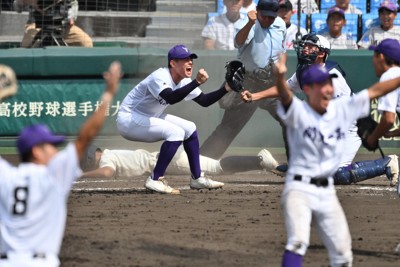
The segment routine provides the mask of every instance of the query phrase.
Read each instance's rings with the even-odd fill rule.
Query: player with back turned
[[[55,135],[43,124],[38,124],[25,127],[21,132],[17,140],[17,147],[21,161],[18,166],[14,166],[0,157],[0,265],[13,267],[26,266],[55,267],[61,265],[58,257],[63,237],[67,214],[67,200],[74,181],[82,174],[78,163],[83,157],[88,146],[100,130],[104,122],[107,109],[118,89],[121,75],[121,65],[117,62],[113,62],[103,76],[106,83],[106,89],[101,99],[102,102],[98,109],[82,126],[76,140],[68,144],[63,150],[59,151],[56,146],[60,144],[66,139],[62,136]]]
[[[375,84],[368,89],[355,94],[351,97],[344,97],[334,98],[334,90],[331,80],[336,78],[337,74],[328,72],[326,68],[317,63],[306,68],[301,75],[303,87],[307,100],[303,101],[294,96],[287,83],[285,77],[287,70],[286,65],[281,61],[276,66],[277,86],[281,102],[278,106],[277,113],[286,125],[289,148],[291,152],[283,191],[281,197],[281,203],[283,210],[287,235],[287,241],[282,261],[282,267],[300,267],[309,244],[311,221],[317,227],[319,235],[328,251],[330,266],[352,266],[353,257],[352,253],[350,232],[345,215],[336,194],[333,176],[339,166],[341,158],[339,157],[345,149],[345,134],[353,124],[353,122],[370,114],[370,100],[386,94],[400,86],[400,78]]]

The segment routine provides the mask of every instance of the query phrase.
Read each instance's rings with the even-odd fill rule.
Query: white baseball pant
[[[328,251],[330,262],[330,266],[342,266],[347,263],[347,266],[352,266],[352,261],[351,238],[350,233],[345,215],[337,197],[333,182],[333,178],[329,178],[329,185],[326,187],[319,187],[309,183],[309,178],[302,181],[295,181],[292,176],[288,173],[282,195],[281,202],[284,214],[286,231],[288,236],[287,244],[285,248],[292,252],[304,256],[309,244],[311,225],[311,220],[316,225],[319,235]]]
[[[119,112],[117,120],[117,128],[121,135],[125,138],[132,141],[151,142],[155,142],[163,140],[172,141],[183,141],[190,137],[196,129],[196,125],[192,122],[170,114],[162,114],[158,117],[145,116],[140,114]]]

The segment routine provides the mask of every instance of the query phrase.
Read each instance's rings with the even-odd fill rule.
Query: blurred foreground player
[[[104,122],[107,109],[118,89],[121,75],[120,63],[114,62],[110,66],[108,71],[103,74],[107,87],[101,99],[102,103],[97,111],[83,124],[76,140],[68,144],[65,149],[59,151],[56,146],[60,144],[65,140],[63,136],[54,135],[45,125],[39,124],[26,127],[21,132],[17,140],[17,147],[21,161],[18,167],[13,166],[0,157],[0,229],[1,233],[0,240],[0,267],[7,266],[13,267],[26,266],[55,267],[60,265],[59,254],[66,222],[68,196],[73,183],[82,173],[78,163],[83,157],[88,145],[100,130]]]
[[[329,73],[327,69],[319,64],[312,65],[305,69],[301,76],[304,92],[307,97],[307,101],[299,100],[288,87],[285,77],[287,69],[284,63],[280,62],[276,65],[277,85],[281,101],[278,107],[278,114],[286,125],[289,148],[291,152],[281,200],[284,215],[287,234],[287,242],[283,256],[282,267],[300,267],[309,244],[311,223],[313,219],[320,237],[328,251],[329,255],[330,266],[352,266],[353,257],[352,253],[350,232],[345,215],[336,194],[333,176],[339,166],[341,158],[337,157],[345,150],[344,136],[355,121],[370,114],[370,100],[381,96],[400,86],[400,78],[372,85],[368,90],[363,90],[352,97],[344,97],[334,98],[334,89],[331,81],[338,76],[334,73]]]

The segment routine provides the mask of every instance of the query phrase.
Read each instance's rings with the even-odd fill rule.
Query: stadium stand
[[[363,14],[367,13],[367,11],[368,1],[371,1],[369,0],[351,0],[351,2],[350,3],[355,6],[363,12]],[[321,12],[319,13],[326,13],[328,9],[329,9],[335,5],[336,4],[335,0],[321,0],[320,3],[320,8]],[[379,3],[378,4],[379,6]]]
[[[359,16],[356,14],[346,14],[346,25],[342,28],[342,33],[350,35],[354,41],[357,41],[359,37]],[[319,33],[323,33],[328,31],[327,23],[326,22],[327,14],[325,13],[322,13],[318,14],[311,14],[311,26],[310,30],[313,32]]]
[[[308,30],[309,27],[307,22],[309,18],[309,16],[303,13],[301,13],[300,23],[300,27],[304,28],[304,29]],[[295,15],[292,15],[291,19],[291,23],[297,25],[298,27],[298,19],[297,14],[293,14]]]
[[[370,13],[362,15],[360,31],[362,36],[371,26],[375,26],[379,25],[379,17],[377,12],[375,13]],[[394,25],[400,26],[400,18],[398,15],[394,21]]]
[[[90,1],[80,2],[80,9],[76,24],[82,28],[92,37],[94,44],[101,43],[126,42],[128,46],[135,47],[145,46],[168,48],[177,43],[184,43],[190,48],[200,47],[201,43],[200,33],[207,19],[207,12],[216,12],[216,0],[210,0],[126,0],[108,1],[100,0],[96,1],[92,0]],[[7,11],[1,10],[0,15],[0,42],[4,43],[13,42],[17,43],[21,41],[25,24],[28,18],[28,12],[24,10],[21,14],[11,10]],[[136,6],[131,5],[136,2]]]

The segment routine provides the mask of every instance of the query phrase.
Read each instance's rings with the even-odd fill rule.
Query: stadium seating
[[[360,32],[361,30],[361,35],[365,33],[371,26],[374,26],[379,25],[379,16],[377,12],[375,14],[375,12],[373,13],[363,14],[362,16],[361,23],[361,27]],[[398,26],[400,26],[400,18],[398,15],[397,17],[394,21],[394,24]]]
[[[307,29],[307,15],[303,13],[301,13],[300,23],[300,27],[305,28],[303,29]],[[298,25],[298,21],[297,14],[294,14],[291,18],[291,23],[297,25]]]
[[[369,13],[376,14],[378,13],[378,9],[380,4],[383,0],[367,0],[370,2],[370,6]]]
[[[367,11],[367,4],[369,0],[351,0],[351,4],[355,6],[363,12],[364,15]],[[328,10],[333,6],[336,4],[335,0],[321,0],[320,14],[321,13],[327,13],[327,9]],[[379,3],[378,4],[379,6]]]
[[[346,24],[343,28],[341,33],[347,34],[351,34],[352,39],[357,42],[358,34],[358,22],[359,16],[356,14],[346,14]],[[311,26],[310,31],[313,32],[319,33],[323,33],[328,31],[327,22],[326,24],[327,14],[325,13],[322,13],[318,14],[311,14]]]

